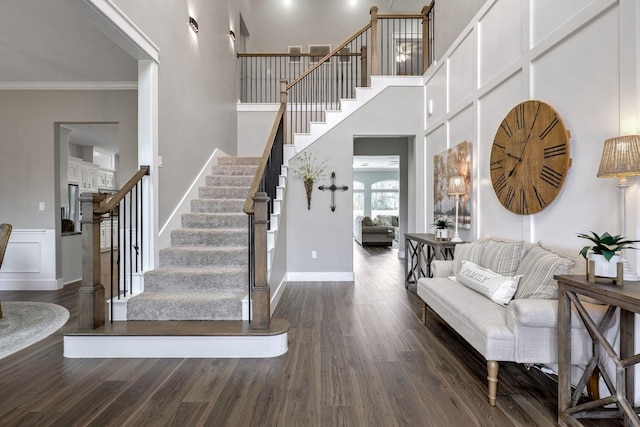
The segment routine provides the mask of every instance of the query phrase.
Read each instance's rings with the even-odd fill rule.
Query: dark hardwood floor
[[[62,335],[57,333],[34,345],[0,361],[0,426],[400,426],[551,426],[556,424],[556,382],[539,371],[511,363],[502,363],[499,374],[499,395],[496,408],[488,405],[486,397],[486,362],[430,312],[427,328],[419,322],[419,301],[413,289],[404,289],[402,261],[397,258],[397,251],[386,248],[363,248],[355,244],[355,282],[289,283],[274,316],[290,321],[289,350],[285,355],[271,359],[67,359],[62,356]],[[54,292],[0,292],[0,301],[17,300],[48,301],[65,306],[71,311],[71,321],[76,322],[77,285]],[[609,422],[590,421],[587,425],[613,425]]]

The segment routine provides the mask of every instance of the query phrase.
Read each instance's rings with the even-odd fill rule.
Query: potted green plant
[[[588,245],[582,248],[579,253],[587,260],[593,260],[595,263],[595,275],[603,277],[617,277],[616,265],[621,259],[619,253],[624,249],[638,249],[630,245],[640,242],[640,240],[626,240],[626,238],[620,235],[612,235],[605,231],[601,236],[591,230],[591,235],[587,234],[578,234],[577,236],[591,241],[594,245]]]
[[[431,226],[435,228],[435,235],[437,239],[448,239],[448,229],[452,229],[454,224],[451,221],[448,216],[441,216],[434,221]]]

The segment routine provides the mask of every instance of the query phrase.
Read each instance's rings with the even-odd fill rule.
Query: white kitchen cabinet
[[[117,189],[116,177],[116,173],[114,172],[106,171],[105,176],[105,188],[112,189]]]
[[[101,251],[106,251],[111,249],[111,245],[113,241],[114,250],[118,248],[118,219],[116,218],[113,219],[113,228],[112,226],[110,218],[106,218],[101,222],[100,231],[100,245]]]
[[[80,184],[80,163],[76,161],[72,158],[69,158],[67,168],[67,179],[69,183],[74,184]]]
[[[115,172],[107,170],[98,170],[97,175],[98,189],[106,189],[113,190],[117,189],[116,187]]]

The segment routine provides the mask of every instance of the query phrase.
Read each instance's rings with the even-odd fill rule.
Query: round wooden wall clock
[[[492,146],[490,158],[490,173],[494,192],[503,206],[516,214],[525,215],[536,213],[548,206],[556,197],[560,191],[571,163],[569,135],[561,118],[554,108],[542,101],[530,100],[519,104],[509,111],[497,129]]]

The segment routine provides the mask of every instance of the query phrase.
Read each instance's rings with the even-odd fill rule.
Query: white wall
[[[265,148],[269,136],[274,125],[275,118],[281,104],[237,104],[237,156],[261,157]]]
[[[329,209],[331,193],[317,190],[318,185],[331,184],[328,178],[314,184],[311,209],[307,209],[305,189],[302,180],[293,173],[296,162],[296,156],[289,161],[290,169],[286,201],[288,213],[287,245],[289,280],[353,280],[352,191],[336,191],[335,198],[337,207],[334,213]],[[320,138],[306,149],[316,153],[319,160],[329,159],[327,173],[336,172],[336,185],[350,185],[352,180],[353,137],[394,136],[404,136],[412,140],[421,134],[422,108],[415,108],[422,105],[423,94],[420,87],[389,87]],[[311,251],[317,251],[317,259],[311,259]],[[415,230],[415,224],[409,223],[408,230]],[[417,192],[423,191],[423,187],[416,183]],[[414,156],[423,157],[423,153],[413,152]]]
[[[471,238],[490,235],[545,242],[556,247],[578,251],[584,244],[575,234],[582,232],[619,232],[618,195],[615,180],[596,178],[604,139],[618,135],[638,132],[639,119],[638,60],[638,32],[639,6],[635,0],[568,0],[560,3],[550,0],[529,1],[489,0],[438,63],[425,74],[426,101],[433,100],[433,115],[425,114],[426,169],[430,167],[433,155],[464,140],[471,141],[473,148],[473,218]],[[529,98],[548,102],[559,112],[571,134],[571,155],[573,162],[559,195],[544,211],[533,215],[519,216],[503,208],[493,192],[489,172],[489,154],[496,130],[501,120],[513,106]],[[631,186],[628,193],[627,236],[638,238],[638,178],[630,178]],[[433,209],[432,178],[427,175],[426,223],[431,221]]]
[[[253,12],[255,17],[254,26],[251,32],[249,52],[286,52],[289,46],[302,46],[302,52],[308,52],[308,44],[330,44],[334,48],[356,32],[370,21],[370,8],[377,5],[380,13],[397,13],[401,12],[418,13],[427,2],[416,0],[360,0],[356,1],[334,0],[296,0],[292,1],[274,0],[252,0]]]
[[[232,1],[182,0],[167,2],[150,7],[148,3],[131,0],[113,0],[117,5],[151,40],[159,49],[158,84],[158,153],[163,159],[163,167],[158,170],[159,220],[160,227],[166,222],[201,169],[216,149],[231,155],[236,155],[236,104],[238,95],[235,47],[228,34],[231,29],[238,35],[240,13],[251,32],[253,23],[249,1]],[[193,33],[188,24],[190,14],[199,22],[199,34]]]
[[[0,144],[2,151],[0,159],[0,214],[3,222],[12,223],[15,229],[53,229],[57,226],[55,194],[60,192],[56,159],[60,155],[54,144],[55,134],[54,123],[63,121],[70,122],[118,122],[120,126],[118,140],[123,160],[121,167],[123,173],[131,174],[137,164],[137,91],[91,91],[73,90],[67,91],[41,90],[0,90]],[[45,202],[45,210],[40,212],[37,205],[41,201]]]

